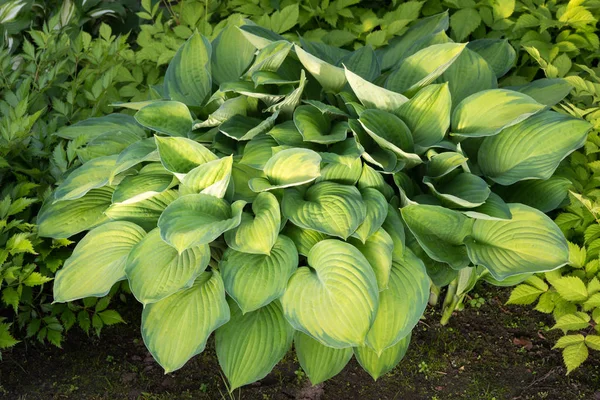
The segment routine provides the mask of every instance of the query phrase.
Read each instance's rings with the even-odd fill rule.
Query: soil
[[[509,290],[486,287],[478,287],[478,294],[486,301],[480,308],[467,306],[464,311],[457,313],[444,328],[439,323],[439,312],[430,308],[413,333],[413,340],[406,356],[392,372],[374,382],[353,359],[338,376],[315,387],[311,386],[292,352],[263,380],[228,395],[211,342],[203,354],[195,357],[179,371],[166,376],[144,347],[139,332],[140,306],[128,305],[121,310],[130,323],[103,329],[101,338],[86,335],[75,330],[69,333],[62,349],[20,345],[3,354],[4,361],[0,365],[0,398],[20,400],[53,399],[117,400],[124,399],[168,400],[181,399],[300,399],[306,400],[351,399],[428,400],[467,399],[486,400],[515,399],[600,400],[600,352],[592,352],[588,361],[581,367],[567,376],[559,352],[551,348],[560,334],[547,328],[553,323],[549,317],[527,308],[504,306]]]

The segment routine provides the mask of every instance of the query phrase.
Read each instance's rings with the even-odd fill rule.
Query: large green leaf
[[[120,153],[116,161],[115,166],[109,178],[109,183],[111,183],[115,176],[143,162],[153,162],[160,161],[154,137],[146,139],[141,140],[129,146]]]
[[[378,86],[364,79],[360,76],[345,68],[345,75],[348,82],[354,93],[365,107],[378,109],[394,113],[398,110],[400,106],[408,101],[408,98],[400,94]]]
[[[345,73],[343,69],[330,64],[307,52],[298,46],[296,44],[294,47],[296,54],[301,62],[308,72],[310,72],[326,91],[337,93],[343,88],[346,83]]]
[[[233,161],[233,157],[230,156],[215,160],[210,161],[195,168],[186,174],[179,188],[181,195],[200,193],[211,195],[220,198],[224,197],[230,182],[232,171]]]
[[[513,67],[516,56],[516,51],[510,44],[507,39],[479,39],[468,43],[467,48],[479,54],[490,66],[498,78],[503,76]]]
[[[572,182],[566,178],[554,176],[546,180],[532,180],[522,181],[510,186],[494,188],[507,202],[514,203],[521,203],[537,209],[545,213],[547,213],[559,207],[566,200],[569,188],[572,186]]]
[[[167,170],[172,172],[177,176],[183,179],[183,175],[189,172],[197,166],[219,158],[201,144],[187,138],[175,137],[156,137],[156,142],[162,164]]]
[[[117,158],[116,154],[91,160],[75,170],[58,186],[54,193],[54,202],[79,199],[91,190],[99,188],[107,184],[111,173],[115,165]]]
[[[296,225],[302,228],[315,230],[326,234],[344,239],[353,234],[366,217],[366,208],[359,190],[353,186],[343,185],[332,182],[324,181],[313,185],[304,193],[294,188],[285,189],[282,205],[283,215]]]
[[[429,46],[403,60],[398,67],[388,76],[385,86],[388,89],[398,93],[407,93],[411,95],[415,93],[421,88],[431,83],[446,71],[465,49],[466,44],[452,43],[447,43]]]
[[[276,72],[282,65],[292,47],[292,43],[284,40],[273,42],[262,48],[259,51],[254,62],[248,70],[245,75],[251,77],[253,73],[261,71]]]
[[[109,132],[101,135],[93,139],[84,147],[77,149],[76,152],[81,162],[86,163],[96,158],[109,156],[118,154],[130,145],[138,142],[141,140],[139,136],[130,132],[122,132]]]
[[[383,194],[376,189],[372,188],[368,188],[360,190],[366,209],[366,216],[363,222],[352,235],[360,239],[363,244],[380,228],[387,216],[387,201]]]
[[[343,66],[357,75],[366,80],[372,82],[381,75],[381,70],[379,62],[373,49],[370,45],[367,44],[344,56],[337,64]]]
[[[426,176],[432,178],[440,178],[448,174],[462,165],[466,165],[467,159],[464,155],[456,152],[446,152],[433,155],[427,165]]]
[[[132,250],[126,264],[125,270],[132,292],[138,301],[144,304],[154,303],[171,295],[182,289],[192,286],[195,280],[206,268],[210,260],[210,249],[208,245],[204,244],[179,252],[161,239],[159,229],[157,228],[149,232]]]
[[[250,179],[249,186],[253,191],[259,192],[283,188],[300,185],[313,181],[320,175],[320,170],[321,156],[313,150],[298,148],[292,148],[279,151],[268,160],[263,170],[265,177]]]
[[[132,248],[145,236],[146,232],[138,226],[129,222],[109,222],[90,231],[77,245],[71,256],[66,261],[63,267],[57,272],[54,282],[54,302],[66,302],[87,297],[101,297],[107,294],[115,283],[126,278],[125,271],[126,260]]]
[[[360,240],[353,238],[349,238],[348,242],[357,248],[365,257],[373,269],[375,273],[379,290],[382,291],[388,287],[389,277],[392,264],[392,259],[394,251],[394,242],[392,238],[384,229],[380,228],[369,237],[364,244]]]
[[[167,68],[164,83],[164,89],[168,96],[173,100],[179,101],[189,106],[199,107],[203,105],[210,94],[212,85],[211,72],[211,54],[212,50],[210,42],[203,36],[196,31],[179,49]]]
[[[169,204],[179,197],[178,190],[171,189],[157,194],[143,200],[135,202],[114,203],[107,208],[103,213],[111,220],[118,220],[129,221],[137,224],[147,230],[155,228],[159,218],[162,213]]]
[[[502,280],[511,276],[531,272],[541,272],[555,269],[567,263],[569,258],[567,242],[558,226],[549,218],[540,211],[525,205],[514,203],[508,205],[513,218],[509,220],[489,220],[477,219],[473,225],[472,233],[465,240],[469,257],[474,264],[486,267],[495,279]]]
[[[127,176],[120,182],[112,196],[113,203],[130,204],[145,200],[158,194],[163,192],[171,187],[176,181],[171,173],[163,168],[160,163],[153,163],[143,168],[139,174]]]
[[[393,346],[407,336],[418,322],[426,308],[429,297],[429,291],[430,281],[423,263],[414,253],[407,249],[402,260],[393,260],[388,288],[380,292],[379,305],[376,318],[367,336],[366,344],[379,356],[387,349]]]
[[[39,237],[66,238],[99,225],[108,220],[107,216],[103,213],[111,204],[114,188],[108,187],[103,187],[96,189],[90,190],[86,195],[76,200],[53,202],[53,198],[49,197],[44,204],[37,217],[38,233]]]
[[[401,209],[402,216],[406,224],[425,252],[434,260],[447,263],[454,269],[460,269],[469,265],[470,261],[467,255],[467,250],[463,243],[465,238],[471,233],[473,221],[459,212],[433,205],[411,205]]]
[[[264,178],[264,173],[260,170],[244,164],[234,161],[231,180],[233,184],[231,185],[234,190],[233,200],[242,200],[250,202],[257,196],[256,192],[252,191],[249,185],[249,181],[255,178]]]
[[[565,98],[570,93],[573,88],[567,80],[560,78],[551,79],[541,78],[523,86],[510,88],[509,89],[517,90],[531,97],[540,103],[549,106],[553,106],[557,104]]]
[[[404,225],[401,214],[399,209],[389,203],[387,216],[382,226],[392,239],[394,245],[393,250],[393,256],[402,258],[403,251],[405,247],[406,239],[406,234],[404,230]]]
[[[81,121],[73,125],[67,126],[59,129],[56,135],[65,139],[76,140],[80,143],[84,144],[97,137],[103,135],[113,132],[131,133],[141,138],[145,136],[144,129],[137,124],[134,118],[130,115],[114,113],[101,117],[91,118]]]
[[[180,368],[192,357],[202,352],[205,348],[207,340],[212,332],[230,320],[230,312],[226,299],[222,279],[217,271],[203,272],[195,281],[191,287],[182,290],[160,301],[145,306],[142,315],[142,336],[146,346],[155,359],[164,369],[166,373],[172,372]]]
[[[193,120],[189,110],[185,104],[177,101],[157,101],[149,104],[142,108],[135,114],[135,118],[138,123],[145,127],[160,133],[172,136],[186,137],[192,131]]]
[[[227,292],[238,304],[243,313],[254,311],[268,304],[274,300],[282,296],[285,291],[289,278],[298,266],[298,253],[292,240],[280,234],[269,255],[241,253],[230,248],[224,253],[219,265]]]
[[[432,178],[425,177],[423,181],[441,201],[443,204],[453,208],[473,208],[482,205],[486,201],[489,196],[491,191],[488,185],[482,178],[470,173],[460,173],[448,180],[441,182],[435,182]]]
[[[545,109],[546,107],[523,93],[504,89],[493,89],[475,93],[464,99],[455,109],[452,116],[452,134],[469,137],[488,136],[495,135],[505,128],[516,124]]]
[[[375,275],[366,258],[353,246],[338,240],[323,240],[313,246],[308,256],[308,267],[301,267],[294,273],[282,298],[282,303],[286,318],[294,328],[308,334],[325,345],[336,348],[343,348],[363,345],[368,331],[374,320],[378,305],[378,289]]]
[[[238,80],[246,70],[252,61],[254,57],[255,48],[245,38],[237,26],[231,25],[227,25],[213,41],[212,46],[211,68],[212,78],[217,84]]]
[[[339,142],[345,140],[347,136],[348,126],[345,121],[334,122],[333,125],[328,116],[323,114],[319,109],[310,105],[303,105],[296,108],[293,115],[294,122],[304,141],[322,144],[329,144]]]
[[[395,112],[406,124],[411,131],[415,146],[425,149],[434,145],[442,141],[450,125],[450,116],[452,104],[450,92],[447,84],[439,84],[437,85],[430,85],[422,89],[409,101],[398,108]]]
[[[483,174],[498,183],[504,185],[509,185],[518,181],[532,178],[547,179],[553,174],[560,162],[569,154],[584,144],[591,125],[586,121],[550,111],[545,111],[537,114],[523,121],[504,130],[498,135],[485,138],[478,152],[478,158],[479,166]]]
[[[352,357],[353,353],[352,348],[337,349],[323,345],[318,341],[300,331],[296,331],[294,337],[294,345],[297,357],[301,367],[305,371],[309,378],[312,385],[316,385],[340,373]]]
[[[232,391],[237,388],[264,378],[288,351],[292,343],[294,331],[284,317],[280,301],[274,301],[264,307],[252,312],[244,314],[232,299],[229,303],[231,311],[231,318],[229,322],[217,330],[215,336],[215,344],[217,356],[222,369],[229,382],[229,390]]]
[[[283,234],[290,238],[294,243],[298,251],[298,253],[304,256],[308,256],[311,248],[317,243],[328,238],[328,236],[323,233],[314,230],[301,228],[293,224],[286,224],[286,225],[283,231]]]
[[[393,152],[399,160],[405,163],[408,168],[419,164],[422,162],[419,156],[414,153],[414,145],[413,138],[409,129],[403,121],[395,115],[384,111],[372,109],[368,109],[360,114],[359,122],[370,137],[383,149]]]
[[[383,351],[383,353],[379,356],[370,347],[358,347],[354,349],[354,353],[358,362],[371,376],[375,380],[392,370],[401,360],[405,355],[409,345],[411,337],[412,336],[408,335],[393,346]]]
[[[471,210],[463,211],[464,214],[475,219],[489,219],[493,220],[500,219],[511,219],[512,215],[508,206],[500,196],[493,192],[491,192],[485,203]],[[497,187],[493,188],[497,190]]]
[[[229,231],[225,232],[225,240],[230,248],[245,253],[269,255],[273,246],[275,245],[279,233],[281,222],[281,215],[279,202],[275,196],[268,192],[261,192],[254,200],[252,204],[252,210],[254,215],[244,212],[239,226]]]
[[[226,231],[235,228],[240,224],[243,209],[246,203],[245,201],[236,201],[231,205],[225,200],[206,194],[190,194],[179,198],[171,203],[164,211],[158,221],[158,225],[163,240],[171,245],[181,253],[186,249],[196,246],[209,243],[213,241]]]

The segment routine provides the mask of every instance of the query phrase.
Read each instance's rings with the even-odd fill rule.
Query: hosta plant
[[[563,159],[584,143],[589,126],[586,121],[548,110],[566,94],[564,80],[541,80],[513,90],[497,88],[497,79],[511,67],[515,52],[504,40],[454,44],[446,35],[448,15],[442,14],[417,22],[393,45],[376,54],[370,46],[352,52],[301,39],[301,46],[255,25],[225,28],[212,42],[196,32],[179,50],[166,70],[160,100],[120,104],[131,111],[88,120],[59,130],[56,135],[82,143],[86,162],[69,174],[45,203],[38,218],[40,235],[63,239],[88,231],[54,280],[55,302],[105,295],[116,282],[127,279],[136,298],[143,304],[142,335],[149,350],[168,373],[177,369],[202,350],[214,330],[217,357],[232,390],[263,378],[293,345],[301,365],[314,385],[337,374],[353,356],[375,380],[395,366],[406,352],[412,330],[422,316],[429,297],[430,281],[443,286],[467,268],[483,268],[498,282],[522,274],[556,269],[568,261],[568,245],[559,228],[543,213],[555,205],[553,173]]]

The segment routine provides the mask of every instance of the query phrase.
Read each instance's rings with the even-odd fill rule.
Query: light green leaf
[[[56,133],[57,136],[65,139],[82,141],[80,143],[86,143],[98,136],[112,132],[126,132],[135,134],[141,138],[146,136],[144,129],[138,125],[132,116],[124,114],[119,114],[115,113],[101,117],[91,118],[81,121],[73,125],[67,126],[60,129]]]
[[[280,67],[286,58],[292,47],[292,43],[285,41],[277,41],[271,43],[259,50],[255,60],[251,67],[250,67],[244,76],[250,77],[254,73],[260,71],[276,72]]]
[[[57,239],[66,238],[99,225],[108,220],[104,212],[111,204],[114,189],[110,187],[102,187],[102,188],[90,190],[85,196],[75,200],[52,203],[51,197],[45,202],[37,217],[38,233],[39,237],[51,237]]]
[[[380,292],[379,305],[376,318],[367,336],[366,344],[379,356],[387,349],[393,346],[407,336],[418,322],[426,308],[429,296],[430,281],[422,261],[407,249],[404,253],[404,260],[393,260],[388,288]]]
[[[177,101],[156,101],[140,109],[135,115],[136,121],[141,125],[157,132],[171,136],[181,137],[185,137],[192,131],[193,120],[189,110],[185,104]]]
[[[211,56],[212,50],[210,42],[203,36],[196,31],[179,49],[167,68],[164,83],[165,91],[172,100],[179,101],[189,106],[198,107],[203,106],[211,91],[212,82],[211,75]]]
[[[589,353],[587,348],[584,343],[574,344],[563,349],[563,359],[565,364],[567,368],[567,374],[568,374],[581,365],[588,357]]]
[[[552,284],[562,298],[568,301],[573,302],[582,302],[588,299],[588,292],[584,282],[579,277],[575,276],[564,276],[552,282]]]
[[[553,106],[557,104],[565,98],[570,93],[573,88],[567,80],[559,78],[552,79],[542,78],[523,86],[509,89],[517,90],[531,97],[540,103],[549,106]]]
[[[162,164],[167,170],[173,173],[177,176],[183,179],[183,175],[189,172],[199,165],[219,158],[201,144],[187,138],[173,137],[157,137],[155,138]]]
[[[407,102],[408,98],[400,94],[378,86],[368,81],[351,71],[345,68],[345,76],[354,93],[365,107],[379,109],[393,113],[397,111],[401,105]]]
[[[352,357],[353,353],[352,348],[337,349],[326,346],[322,344],[318,341],[300,331],[296,331],[294,337],[294,345],[297,357],[301,367],[305,371],[309,378],[312,385],[316,385],[335,376],[343,370]]]
[[[55,302],[66,302],[87,297],[101,297],[107,294],[115,283],[126,278],[125,271],[126,260],[131,250],[146,234],[142,228],[130,222],[109,222],[90,231],[77,245],[71,256],[66,261],[64,265],[56,274],[53,291]]]
[[[166,373],[172,372],[180,368],[192,357],[202,352],[205,348],[207,340],[212,332],[230,320],[230,312],[226,300],[223,282],[218,272],[214,271],[202,273],[195,281],[191,287],[182,290],[160,301],[145,306],[142,315],[142,336],[146,346],[156,360],[164,369]]]
[[[169,204],[179,197],[177,190],[168,190],[143,200],[133,203],[116,203],[107,208],[104,213],[110,220],[120,220],[133,222],[148,230],[155,228],[159,218],[162,213]]]
[[[398,108],[395,112],[406,124],[410,129],[416,148],[428,148],[442,141],[450,125],[450,115],[452,104],[449,88],[447,84],[435,84],[426,87],[417,92],[415,96]]]
[[[386,198],[377,190],[373,188],[368,188],[360,190],[362,198],[366,208],[366,216],[363,222],[351,236],[358,238],[364,244],[381,226],[386,219],[388,210]]]
[[[550,111],[545,111],[537,114],[523,121],[504,130],[498,135],[485,138],[478,152],[478,158],[479,166],[483,174],[498,183],[504,185],[508,185],[521,180],[534,178],[547,179],[554,173],[560,161],[576,149],[582,146],[591,127],[586,121]]]
[[[438,154],[434,155],[430,160],[427,165],[427,169],[426,176],[432,178],[439,178],[444,176],[451,172],[462,165],[465,164],[468,159],[462,154],[454,152],[445,152]]]
[[[288,280],[298,266],[298,253],[291,239],[280,235],[268,255],[243,253],[230,249],[226,250],[219,264],[219,268],[222,274],[227,293],[235,300],[244,314],[258,309],[281,297],[286,289]]]
[[[253,191],[258,192],[301,185],[315,180],[320,174],[320,170],[321,156],[313,150],[298,148],[293,148],[280,151],[273,155],[265,165],[263,171],[266,177],[262,178],[255,178],[249,181],[249,186]]]
[[[380,377],[392,370],[402,359],[407,352],[411,337],[411,335],[409,334],[393,346],[383,351],[383,353],[379,356],[371,348],[364,346],[355,348],[354,353],[358,362],[364,370],[368,372],[375,381]]]
[[[386,89],[399,93],[407,93],[409,97],[438,78],[443,72],[447,70],[463,51],[465,48],[466,44],[449,43],[433,45],[419,51],[403,60],[397,69],[394,70],[388,77],[385,84]]]
[[[273,128],[279,113],[276,112],[264,120],[244,116],[239,114],[233,116],[224,122],[219,127],[219,131],[225,135],[235,140],[242,141],[250,140],[256,136],[267,132]]]
[[[254,58],[255,47],[249,42],[248,42],[238,27],[231,25],[227,25],[212,42],[212,48],[211,67],[212,79],[218,84],[238,80],[246,70]]]
[[[129,146],[119,154],[115,164],[115,166],[109,177],[109,183],[112,183],[115,176],[143,162],[153,162],[160,161],[154,137],[139,141]]]
[[[474,219],[497,220],[507,220],[513,218],[508,205],[498,195],[493,192],[492,191],[484,204],[471,210],[463,211],[464,214]]]
[[[172,174],[164,169],[160,163],[150,164],[139,172],[139,174],[127,176],[120,182],[112,196],[112,200],[113,204],[133,204],[145,200],[165,191],[171,187],[174,182],[174,178]]]
[[[231,178],[233,162],[233,157],[231,156],[211,161],[210,161],[195,168],[186,174],[179,188],[181,195],[202,193],[220,198],[224,197]]]
[[[175,248],[180,253],[189,248],[212,242],[226,231],[236,227],[240,224],[243,209],[246,203],[245,201],[236,201],[231,205],[225,200],[206,194],[190,194],[179,198],[168,205],[157,222],[163,240]]]
[[[392,266],[392,256],[395,249],[393,239],[384,229],[380,228],[369,237],[365,243],[355,238],[349,238],[348,242],[358,249],[365,257],[373,269],[376,275],[379,291],[387,289],[389,280],[390,273]],[[402,249],[399,250],[401,255]]]
[[[540,289],[530,285],[526,284],[520,284],[514,288],[511,292],[510,296],[506,304],[526,305],[531,304],[537,300],[538,298],[544,291]]]
[[[228,301],[231,311],[231,318],[229,322],[217,330],[215,336],[215,347],[220,366],[228,380],[230,392],[239,387],[264,378],[284,356],[290,348],[293,338],[294,330],[285,319],[280,302],[275,301],[253,312],[243,314],[234,301]]]
[[[497,134],[504,129],[514,125],[547,108],[523,93],[504,89],[493,89],[475,93],[464,99],[455,109],[452,115],[452,134],[469,137],[492,136]]]
[[[464,8],[453,13],[450,19],[450,25],[454,34],[456,41],[461,42],[475,30],[481,23],[481,18],[478,11],[473,8]]]
[[[378,304],[378,290],[375,274],[365,257],[352,245],[336,240],[324,240],[312,247],[308,257],[308,267],[301,267],[292,275],[282,299],[283,308],[286,318],[294,328],[311,336],[323,344],[335,348],[342,348],[363,345],[369,329],[374,320]]]
[[[315,230],[333,236],[345,239],[353,233],[364,220],[366,216],[366,208],[359,191],[356,187],[338,184],[333,182],[324,181],[313,185],[304,193],[294,188],[285,190],[282,205],[283,215],[296,225],[302,228]]]
[[[210,249],[207,244],[191,247],[183,251],[179,252],[161,239],[160,230],[156,228],[148,233],[145,238],[132,249],[126,264],[125,271],[130,284],[131,290],[137,300],[145,305],[159,301],[183,289],[191,287],[196,279],[206,268],[210,260]]]
[[[512,185],[504,187],[498,187],[499,190],[494,189],[508,202],[515,203],[521,203],[535,208],[545,213],[547,213],[561,206],[567,197],[568,191],[572,184],[569,179],[561,177],[554,176],[546,180],[529,180],[518,182]]]
[[[418,242],[428,256],[437,261],[447,263],[454,269],[460,269],[468,266],[470,262],[467,256],[467,250],[463,244],[465,237],[471,234],[473,221],[459,212],[437,206],[427,205],[411,205],[401,209],[403,219]]]
[[[470,259],[474,264],[486,267],[495,278],[501,280],[514,275],[529,272],[540,272],[556,269],[568,262],[568,249],[567,242],[559,228],[552,220],[536,209],[516,203],[508,205],[513,218],[509,220],[489,220],[477,219],[473,225],[472,233],[465,241]]]
[[[507,39],[479,39],[468,43],[467,48],[477,53],[487,62],[494,72],[497,78],[504,76],[513,66],[516,56],[516,52]]]
[[[286,224],[286,225],[283,231],[283,234],[290,238],[294,243],[298,251],[298,253],[304,256],[308,256],[311,248],[317,243],[328,238],[328,236],[323,233],[314,230],[306,229],[301,228],[293,224]]]
[[[58,186],[54,193],[54,202],[79,199],[89,192],[90,190],[99,188],[108,184],[109,176],[113,169],[117,159],[117,155],[102,157],[91,160],[75,170]]]
[[[343,69],[330,64],[320,59],[305,51],[295,44],[294,49],[300,61],[309,73],[310,72],[321,85],[325,91],[336,93],[340,92],[346,83],[346,77]]]
[[[347,138],[348,124],[344,121],[336,122],[332,124],[329,117],[325,115],[318,109],[310,105],[303,105],[296,108],[293,115],[293,119],[297,129],[303,137],[304,141],[322,144],[329,144],[343,141]]]
[[[440,199],[444,205],[455,208],[455,207],[470,208],[477,207],[485,203],[491,192],[487,183],[481,178],[473,174],[467,173],[460,173],[446,181],[437,182],[426,176],[423,181],[432,191],[436,197]]]
[[[279,232],[281,221],[280,205],[276,197],[272,194],[268,192],[261,192],[253,201],[252,206],[253,216],[249,213],[244,212],[239,226],[229,231],[225,232],[225,240],[230,248],[245,253],[269,255],[273,246],[275,245]]]

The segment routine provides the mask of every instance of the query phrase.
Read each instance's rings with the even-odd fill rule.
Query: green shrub
[[[254,24],[225,28],[212,42],[196,32],[177,52],[166,71],[163,84],[154,88],[163,99],[120,104],[136,112],[86,120],[59,130],[57,136],[79,143],[86,162],[70,173],[46,201],[38,217],[40,235],[60,240],[89,230],[53,281],[55,302],[105,295],[115,283],[127,279],[135,297],[144,305],[141,331],[148,349],[168,373],[181,367],[189,358],[203,350],[210,334],[216,330],[216,354],[232,389],[263,378],[286,353],[293,339],[300,363],[314,384],[336,375],[353,355],[375,379],[394,367],[403,356],[429,296],[430,280],[447,283],[466,271],[481,269],[499,284],[526,274],[554,269],[568,262],[568,245],[559,228],[543,213],[558,208],[567,191],[552,176],[562,160],[585,142],[590,123],[549,110],[569,92],[563,80],[540,80],[514,90],[497,89],[497,79],[507,72],[514,60],[514,50],[503,40],[458,44],[445,35],[449,17],[442,14],[417,22],[392,45],[376,53],[369,45],[352,52],[303,39],[301,48]]]

